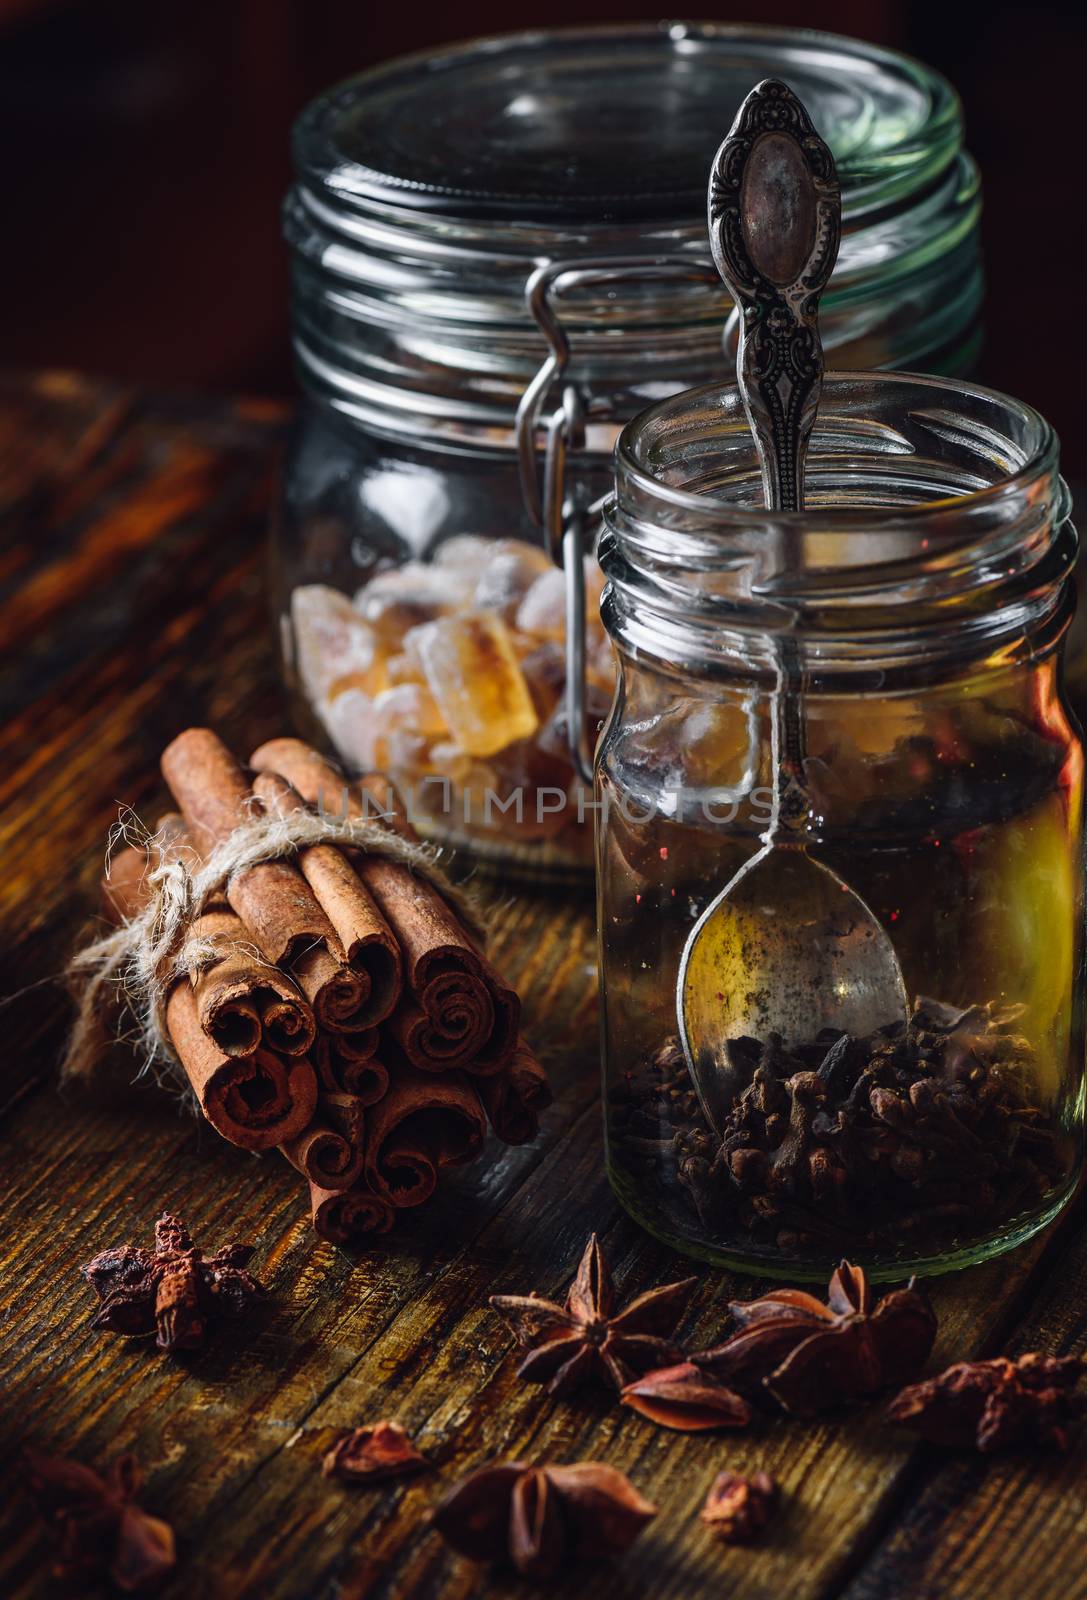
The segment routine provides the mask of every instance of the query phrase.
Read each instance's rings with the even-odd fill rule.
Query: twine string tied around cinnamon
[[[77,1012],[61,1067],[65,1081],[91,1079],[110,1041],[110,1020],[125,1012],[133,1018],[145,1071],[176,1063],[165,1020],[166,1003],[174,984],[183,978],[192,979],[222,956],[216,942],[192,937],[189,931],[203,913],[222,898],[234,877],[262,863],[291,857],[311,846],[329,844],[380,856],[405,867],[431,885],[453,909],[473,938],[484,944],[483,921],[472,896],[452,882],[437,861],[436,849],[383,828],[381,815],[344,816],[301,809],[284,817],[260,814],[242,823],[198,864],[173,854],[149,869],[146,881],[149,897],[145,910],[75,954],[67,971],[77,997]],[[156,840],[129,816],[116,825],[110,842],[153,847]]]

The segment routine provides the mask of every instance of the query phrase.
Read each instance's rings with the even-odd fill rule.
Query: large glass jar
[[[388,767],[409,793],[419,825],[528,868],[581,870],[591,864],[591,833],[565,731],[564,589],[541,538],[542,440],[573,409],[559,498],[587,506],[610,487],[610,456],[619,427],[652,399],[728,375],[722,340],[730,308],[707,256],[704,193],[712,155],[743,97],[760,77],[782,75],[796,87],[836,155],[845,199],[842,251],[822,309],[823,340],[843,364],[965,371],[977,346],[980,287],[977,173],[963,149],[958,102],[942,78],[898,54],[830,35],[741,26],[679,24],[534,33],[491,39],[379,67],[327,93],[299,119],[285,225],[292,261],[294,346],[305,399],[290,448],[275,564],[285,667],[299,716],[352,767]],[[610,704],[615,670],[597,615],[600,576],[589,563],[589,719],[594,731]]]
[[[657,404],[628,425],[617,446],[616,487],[600,548],[606,622],[620,658],[619,692],[597,754],[599,917],[609,1172],[619,1198],[641,1224],[679,1249],[749,1271],[820,1277],[843,1254],[884,1276],[945,1270],[1013,1246],[1052,1218],[1070,1194],[1083,1159],[1083,745],[1061,690],[1062,639],[1074,605],[1070,572],[1077,547],[1053,433],[1031,409],[980,387],[907,374],[836,374],[827,377],[807,465],[805,512],[785,515],[762,511],[760,478],[736,388],[704,388]],[[689,1010],[676,997],[682,959],[708,905],[772,834],[783,696],[792,693],[802,733],[799,826],[782,845],[830,868],[868,906],[902,967],[902,1001],[852,1038],[837,1023],[846,986],[811,982],[788,1035],[737,1036],[723,1019],[753,995],[773,1015],[777,996],[760,987],[767,967],[739,947],[736,988],[701,997],[723,1018],[710,1053],[693,1051]],[[809,923],[784,891],[757,910],[779,920],[809,966]]]

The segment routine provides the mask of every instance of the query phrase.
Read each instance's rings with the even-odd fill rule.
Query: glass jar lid
[[[767,76],[781,76],[798,92],[837,159],[846,216],[885,201],[889,193],[929,182],[959,148],[959,103],[945,80],[907,57],[868,44],[817,32],[737,25],[674,23],[525,33],[485,39],[434,53],[398,59],[347,81],[314,102],[296,126],[296,170],[341,203],[378,204],[468,218],[503,217],[538,223],[591,219],[633,223],[702,218],[707,172],[719,141],[752,84]]]
[[[352,422],[397,434],[493,452],[516,449],[514,417],[548,350],[525,294],[531,275],[595,263],[593,280],[564,295],[560,316],[572,340],[569,373],[585,403],[587,456],[606,460],[616,427],[655,398],[725,375],[722,332],[731,308],[707,254],[705,188],[712,157],[742,98],[761,78],[780,75],[796,87],[835,153],[843,189],[843,237],[837,265],[823,302],[823,343],[852,366],[957,367],[970,347],[981,297],[978,176],[964,149],[958,100],[945,80],[907,57],[857,41],[811,31],[741,25],[675,24],[570,29],[500,36],[387,63],[327,91],[301,115],[294,134],[295,179],[284,206],[284,232],[291,251],[295,352],[306,389]],[[669,263],[663,275],[640,271],[649,258]]]

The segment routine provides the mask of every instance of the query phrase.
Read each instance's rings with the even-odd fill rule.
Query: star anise
[[[749,1543],[770,1521],[777,1506],[779,1493],[775,1480],[765,1472],[759,1472],[749,1478],[731,1471],[724,1471],[718,1475],[710,1490],[700,1515],[702,1520],[718,1538],[729,1544]]]
[[[535,1467],[512,1462],[493,1464],[472,1474],[442,1499],[432,1513],[432,1522],[447,1543],[460,1553],[478,1561],[509,1561],[522,1577],[546,1581],[574,1562],[589,1561],[622,1554],[656,1513],[656,1508],[642,1497],[619,1470],[594,1462]]]
[[[915,1426],[927,1440],[954,1448],[975,1448],[985,1455],[1017,1444],[1049,1444],[1064,1452],[1068,1447],[1067,1425],[1087,1409],[1087,1396],[1073,1392],[1087,1364],[1082,1357],[1052,1357],[1030,1352],[1016,1360],[1004,1358],[956,1364],[934,1378],[905,1388],[892,1402],[887,1413],[891,1420]]]
[[[396,1423],[381,1421],[376,1424],[360,1427],[342,1436],[324,1457],[322,1469],[326,1476],[335,1476],[350,1482],[376,1482],[425,1470],[428,1464],[404,1429]]]
[[[726,1383],[748,1393],[766,1390],[787,1412],[807,1414],[905,1382],[919,1372],[932,1348],[937,1322],[926,1297],[912,1279],[906,1289],[892,1292],[874,1303],[864,1271],[843,1261],[831,1277],[826,1304],[802,1290],[778,1289],[749,1303],[732,1303],[729,1309],[740,1330],[718,1347],[691,1357],[693,1362]]]
[[[91,1326],[132,1336],[156,1335],[156,1346],[165,1351],[193,1349],[203,1344],[209,1322],[217,1315],[241,1316],[266,1295],[263,1286],[245,1269],[255,1250],[250,1244],[234,1243],[205,1258],[178,1217],[165,1213],[156,1224],[154,1252],[127,1244],[103,1251],[80,1269],[102,1301]]]
[[[594,1233],[587,1245],[563,1306],[537,1296],[492,1296],[489,1303],[512,1324],[521,1345],[529,1350],[517,1373],[530,1381],[547,1382],[549,1393],[565,1399],[593,1374],[620,1390],[645,1371],[665,1366],[682,1359],[670,1336],[697,1281],[694,1277],[642,1293],[620,1312],[615,1312],[615,1294],[608,1266]]]
[[[690,1362],[684,1362],[673,1366],[652,1371],[623,1388],[621,1398],[623,1404],[665,1427],[684,1432],[704,1431],[728,1427],[737,1428],[746,1426],[751,1420],[751,1408],[744,1399]]]
[[[84,1590],[108,1576],[116,1587],[127,1593],[146,1592],[159,1584],[175,1565],[174,1531],[164,1521],[146,1514],[134,1502],[141,1478],[134,1456],[125,1454],[111,1464],[104,1477],[75,1461],[28,1450],[23,1454],[30,1485],[42,1512],[56,1530],[59,1540],[54,1567],[55,1575]]]

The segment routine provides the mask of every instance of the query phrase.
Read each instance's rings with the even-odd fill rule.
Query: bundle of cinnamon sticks
[[[220,900],[203,908],[188,930],[184,970],[170,972],[165,1014],[170,1043],[201,1110],[225,1139],[253,1152],[276,1147],[307,1178],[313,1225],[322,1237],[343,1245],[390,1229],[398,1210],[422,1204],[434,1193],[442,1167],[466,1163],[481,1151],[489,1124],[499,1139],[512,1145],[530,1141],[551,1095],[545,1073],[520,1034],[520,1000],[492,968],[452,901],[403,859],[391,859],[379,850],[321,842],[237,871],[226,883]],[[212,731],[191,728],[166,747],[160,766],[179,810],[159,820],[152,849],[128,848],[115,857],[102,884],[104,910],[119,924],[138,916],[151,896],[150,872],[163,861],[180,860],[193,869],[254,815],[287,819],[304,808],[358,819],[419,845],[395,790],[382,776],[350,784],[313,749],[287,737],[261,745],[244,769]]]

